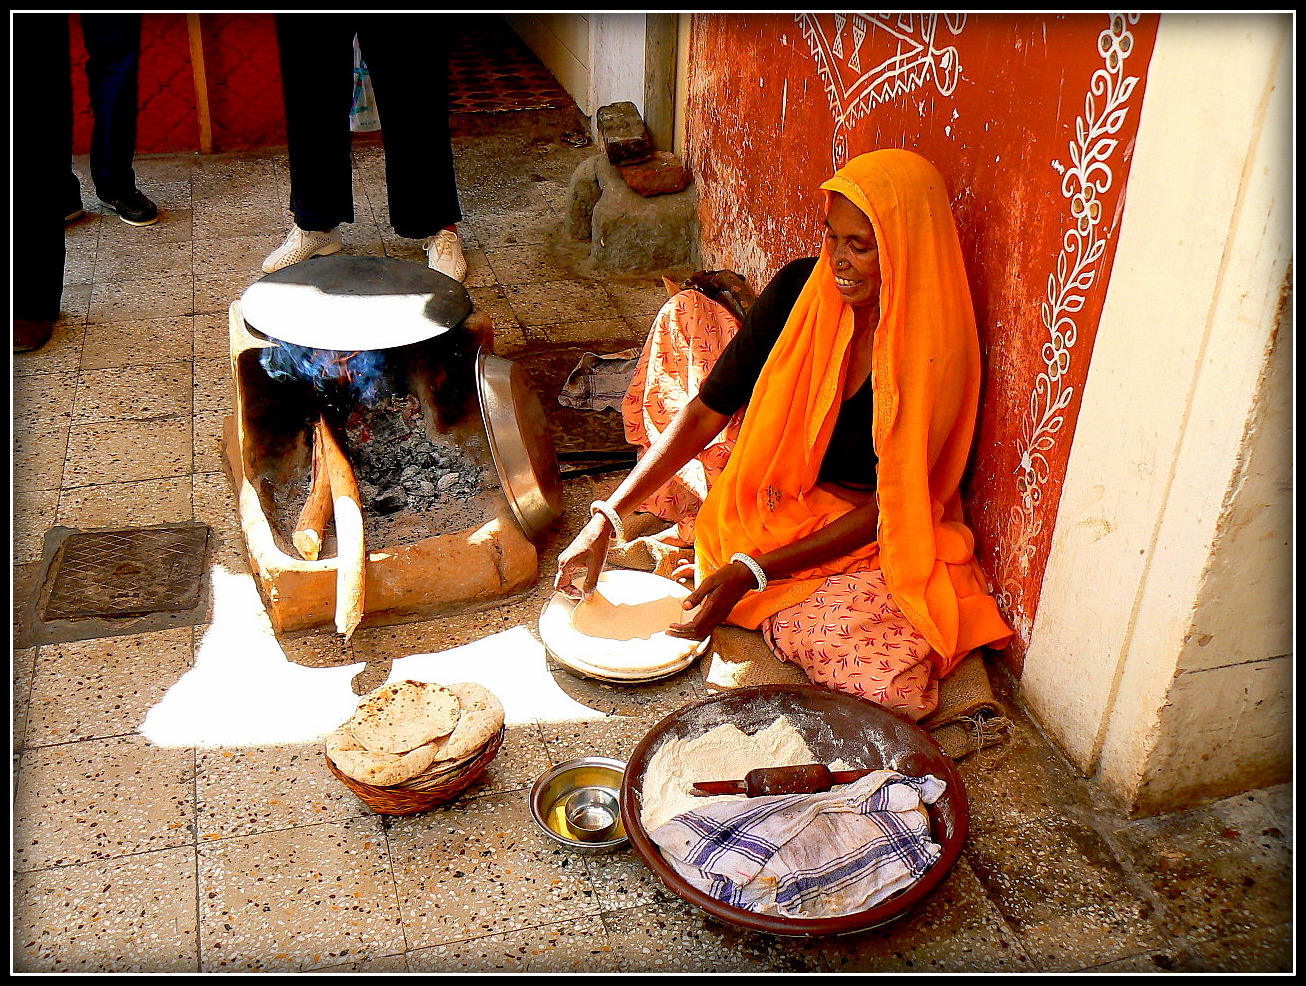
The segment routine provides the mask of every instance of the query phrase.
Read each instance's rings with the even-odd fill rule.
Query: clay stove
[[[304,348],[270,336],[248,323],[240,300],[230,306],[229,330],[235,413],[224,422],[224,458],[237,498],[237,510],[249,562],[273,624],[279,632],[329,625],[335,617],[338,575],[334,525],[328,526],[318,557],[311,561],[296,547],[292,535],[312,482],[314,431],[320,417],[333,432],[357,479],[366,543],[362,626],[398,623],[481,608],[531,587],[539,575],[538,553],[531,537],[541,536],[540,526],[523,521],[519,463],[506,462],[505,437],[483,413],[498,398],[484,392],[486,360],[512,365],[480,350],[487,336],[464,321],[434,337],[406,345],[349,353]],[[525,406],[506,439],[517,443],[522,420],[533,445],[546,433],[534,393],[523,394],[518,380],[513,398]],[[550,447],[527,463],[527,469],[542,471],[546,491],[557,473]]]

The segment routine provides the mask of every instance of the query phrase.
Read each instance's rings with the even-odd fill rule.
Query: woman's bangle
[[[762,567],[758,561],[747,554],[742,552],[737,552],[730,558],[731,562],[738,562],[744,564],[753,574],[757,583],[755,591],[764,591],[768,584],[768,579]]]
[[[612,527],[618,544],[625,543],[624,530],[621,519],[616,510],[606,501],[598,500],[591,503],[591,515],[601,515],[606,518]]]

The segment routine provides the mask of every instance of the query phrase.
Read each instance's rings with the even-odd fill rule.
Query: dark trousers
[[[94,121],[90,155],[91,176],[98,197],[105,200],[120,198],[137,187],[133,166],[136,143],[138,104],[138,81],[141,45],[141,14],[99,14],[81,13],[80,18],[88,59],[85,66]]]
[[[372,80],[384,149],[388,203],[392,229],[402,237],[425,238],[462,219],[456,185],[448,115],[448,59],[457,18],[448,15],[352,14],[277,14],[276,20],[286,117],[291,186],[290,208],[300,229],[325,230],[354,219],[349,118],[353,99],[353,37],[357,34],[361,53]]]
[[[68,14],[14,14],[12,19],[13,67],[15,86],[14,147],[12,157],[12,229],[13,315],[17,318],[52,321],[58,317],[62,290],[65,258],[64,221],[54,203],[61,201],[72,152],[72,87]]]

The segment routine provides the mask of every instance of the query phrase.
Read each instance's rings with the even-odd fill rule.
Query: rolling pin
[[[833,771],[825,764],[807,764],[803,765],[757,768],[749,771],[743,780],[702,781],[694,783],[692,793],[697,796],[708,796],[732,794],[744,794],[750,797],[823,792],[835,785],[853,782],[872,773],[872,769],[841,770]]]

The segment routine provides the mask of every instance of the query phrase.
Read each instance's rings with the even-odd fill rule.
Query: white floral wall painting
[[[892,101],[932,84],[943,97],[953,93],[962,70],[956,46],[940,47],[940,24],[946,28],[944,39],[961,34],[967,15],[931,13],[915,14],[835,13],[826,21],[814,13],[795,14],[825,88],[835,124],[832,157],[836,169],[848,160],[848,137],[851,130],[876,105]],[[887,47],[878,43],[872,52],[863,48],[871,32],[881,32],[896,43],[893,52],[886,57],[881,54]]]
[[[1065,211],[1062,237],[1040,305],[1040,324],[1045,335],[1016,445],[1015,494],[996,547],[995,598],[1023,641],[1028,642],[1038,590],[1027,582],[1052,524],[1045,514],[1056,507],[1048,486],[1059,482],[1053,451],[1069,432],[1065,415],[1076,390],[1067,377],[1082,328],[1079,321],[1086,297],[1098,279],[1111,230],[1112,214],[1103,204],[1117,183],[1119,134],[1129,115],[1129,101],[1139,79],[1125,73],[1139,14],[1111,13],[1095,42],[1102,65],[1092,73],[1068,148],[1068,164],[1055,160],[1051,166],[1061,175],[1060,192]],[[795,13],[828,98],[834,126],[832,157],[836,169],[848,160],[849,132],[875,108],[931,87],[941,96],[952,96],[963,73],[957,42],[967,23],[966,14]]]

